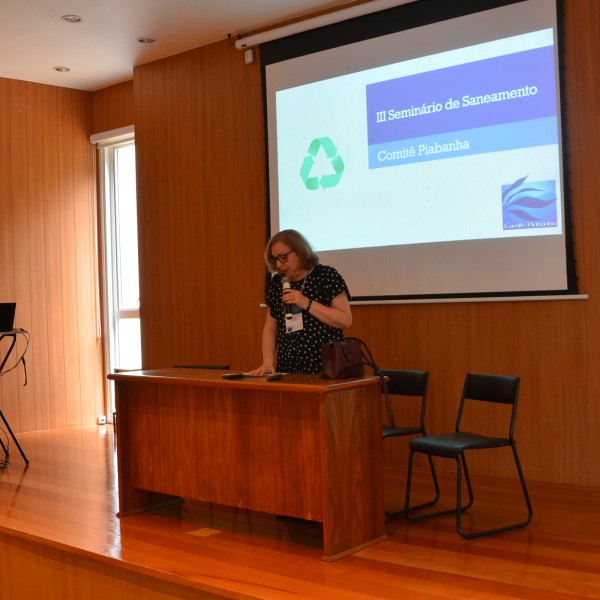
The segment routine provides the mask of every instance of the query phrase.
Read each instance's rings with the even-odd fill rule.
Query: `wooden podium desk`
[[[324,560],[332,561],[384,539],[383,464],[379,378],[371,376],[350,380],[325,380],[316,375],[286,375],[280,381],[268,382],[263,378],[222,379],[222,371],[177,368],[128,372],[108,375],[115,382],[116,394],[120,516],[146,509],[180,497],[322,522],[324,538]]]

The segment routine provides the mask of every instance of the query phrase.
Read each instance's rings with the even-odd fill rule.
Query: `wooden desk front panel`
[[[286,394],[280,391],[240,390],[233,387],[208,387],[117,382],[119,402],[118,411],[123,438],[119,439],[120,465],[128,471],[128,482],[131,487],[227,505],[323,521],[323,457],[320,426],[322,394]],[[122,511],[137,508],[121,506]]]

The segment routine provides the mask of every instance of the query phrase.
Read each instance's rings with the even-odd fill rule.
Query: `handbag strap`
[[[365,342],[361,339],[357,337],[346,337],[342,339],[349,340],[353,340],[358,342],[360,346],[361,352],[361,357],[363,364],[371,367],[374,371],[374,375],[380,375],[380,370],[376,363],[374,358],[370,350]]]
[[[385,398],[386,410],[389,422],[393,426],[395,426],[394,419],[389,396],[388,385],[388,381],[379,368],[368,346],[362,339],[355,337],[347,337],[343,339],[350,339],[359,342],[361,350],[361,357],[364,364],[373,368],[373,375],[379,376],[381,383],[381,390]]]

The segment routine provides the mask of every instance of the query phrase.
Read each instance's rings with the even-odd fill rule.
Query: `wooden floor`
[[[529,483],[535,513],[534,522],[527,528],[467,542],[456,533],[453,517],[442,517],[408,525],[403,519],[387,522],[388,540],[332,564],[321,561],[319,524],[189,502],[168,508],[117,519],[116,446],[111,425],[24,434],[17,436],[31,463],[27,469],[15,446],[11,444],[10,467],[0,471],[0,598],[5,599],[148,599],[187,598],[336,599],[539,599],[600,598],[600,490],[585,490]],[[524,516],[521,505],[513,500],[514,484],[505,482],[499,492],[491,492],[491,481],[477,481],[483,511],[502,511],[507,518]],[[390,470],[386,475],[386,504],[400,504],[403,471]],[[443,492],[451,493],[453,478],[443,478]],[[483,515],[473,512],[473,525],[485,524]]]

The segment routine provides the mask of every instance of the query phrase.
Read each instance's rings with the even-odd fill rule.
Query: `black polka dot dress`
[[[311,373],[316,374],[321,372],[321,345],[343,337],[343,330],[325,324],[306,312],[302,310],[303,329],[289,333],[285,332],[285,318],[282,299],[282,277],[278,273],[271,280],[267,294],[266,304],[270,310],[271,316],[276,319],[277,371],[287,373]],[[333,299],[341,293],[347,293],[349,301],[351,298],[347,285],[335,268],[324,265],[317,265],[305,279],[290,283],[293,289],[301,290],[306,297],[326,306],[331,306]]]

